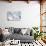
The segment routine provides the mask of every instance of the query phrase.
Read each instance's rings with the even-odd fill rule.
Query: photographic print
[[[10,21],[19,21],[21,18],[21,12],[19,11],[15,12],[17,11],[13,12],[14,13],[10,12],[7,12],[7,20]]]

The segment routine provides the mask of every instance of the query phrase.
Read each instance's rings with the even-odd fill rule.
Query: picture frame
[[[10,21],[20,21],[21,19],[21,12],[19,11],[15,12],[17,11],[13,12],[14,13],[10,12],[7,12],[7,20]]]

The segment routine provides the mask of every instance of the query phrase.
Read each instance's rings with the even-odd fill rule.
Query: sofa
[[[31,35],[32,36],[28,35],[28,33],[23,34],[21,31],[22,31],[22,29],[24,29],[25,32],[25,29],[29,29],[28,28],[15,28],[11,27],[10,29],[9,27],[9,31],[11,34],[6,38],[10,38],[10,40],[16,39],[14,40],[20,40],[21,43],[28,43],[33,42],[34,38],[32,35],[32,31],[30,31]],[[26,31],[26,32],[27,32],[28,31]]]

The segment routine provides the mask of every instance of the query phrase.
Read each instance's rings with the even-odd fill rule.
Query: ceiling
[[[38,0],[11,0],[14,1],[40,1]],[[3,1],[10,1],[8,0],[0,0]]]
[[[39,1],[40,3],[44,1],[46,1],[46,0],[0,0],[1,1],[10,1],[8,2],[15,1],[27,1],[27,3],[30,1]]]

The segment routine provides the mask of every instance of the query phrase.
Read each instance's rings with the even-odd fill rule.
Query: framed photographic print
[[[10,21],[17,21],[21,20],[21,12],[19,11],[15,12],[11,13],[13,12],[7,12],[7,20]]]

